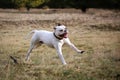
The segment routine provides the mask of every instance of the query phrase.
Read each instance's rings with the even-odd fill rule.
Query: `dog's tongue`
[[[67,38],[67,33],[64,33],[64,38]]]

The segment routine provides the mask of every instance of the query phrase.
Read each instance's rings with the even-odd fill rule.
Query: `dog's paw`
[[[81,50],[79,50],[78,53],[82,54],[86,51]]]
[[[64,64],[63,62],[63,65],[67,65],[66,61]]]

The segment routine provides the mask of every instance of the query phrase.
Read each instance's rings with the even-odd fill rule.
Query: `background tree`
[[[17,8],[29,8],[27,9],[31,8],[36,7],[44,3],[46,0],[13,0],[12,2],[14,3]]]
[[[14,3],[12,3],[12,0],[0,0],[0,8],[13,8],[14,7]]]
[[[47,6],[51,8],[81,8],[85,6],[85,7],[90,8],[119,8],[120,10],[120,0],[0,0],[0,7],[3,8],[14,8],[29,7],[27,8],[36,7],[40,7],[38,8],[45,6]]]
[[[17,8],[24,8],[26,5],[27,0],[13,0],[12,2],[14,3]]]
[[[36,7],[44,3],[46,0],[27,0],[26,5],[30,7]]]

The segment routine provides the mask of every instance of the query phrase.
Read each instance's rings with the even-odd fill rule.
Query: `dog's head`
[[[66,27],[66,26],[59,24],[54,28],[54,34],[56,38],[60,39],[67,38],[68,31]]]

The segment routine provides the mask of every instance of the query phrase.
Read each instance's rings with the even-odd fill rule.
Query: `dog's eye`
[[[61,32],[63,32],[63,30],[58,30]]]

